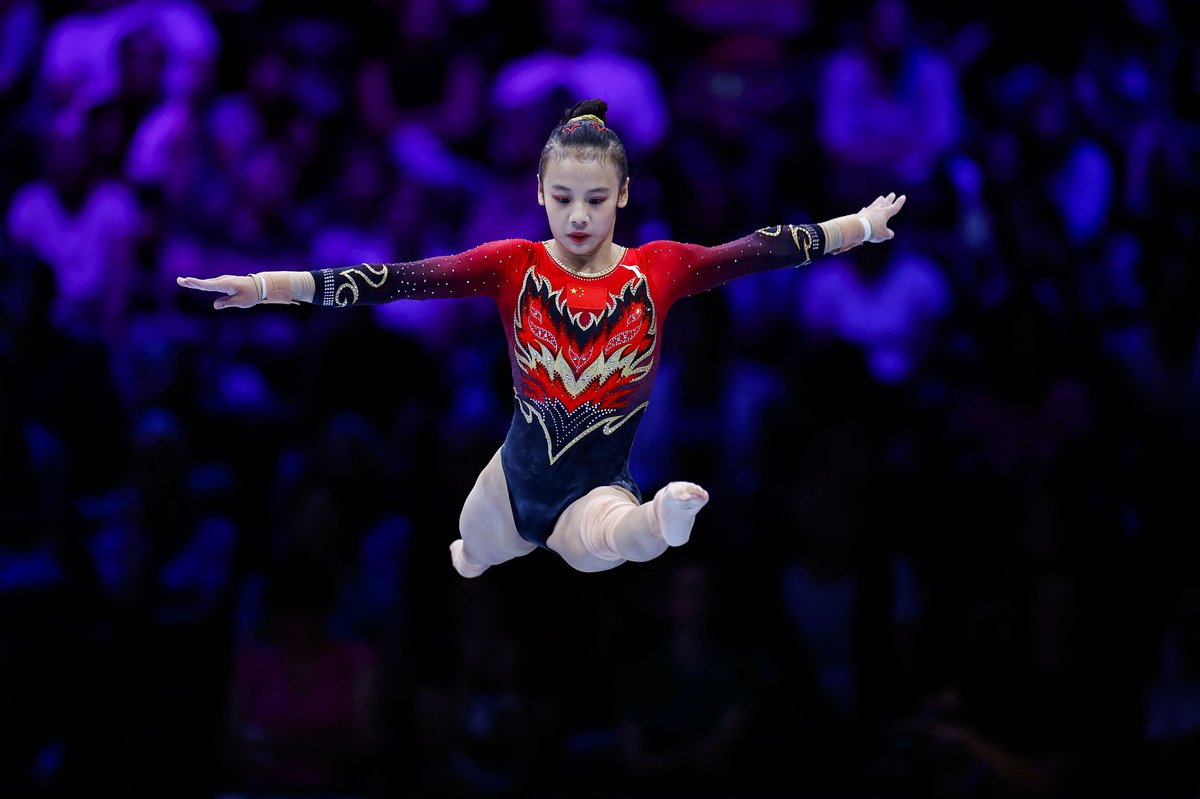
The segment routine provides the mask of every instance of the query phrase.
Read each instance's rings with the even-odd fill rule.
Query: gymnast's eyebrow
[[[597,187],[595,188],[589,189],[584,193],[593,193],[610,191],[610,187]],[[559,184],[553,184],[550,188],[554,190],[572,191],[570,187]]]

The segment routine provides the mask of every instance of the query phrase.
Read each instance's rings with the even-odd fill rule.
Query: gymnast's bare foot
[[[473,560],[465,553],[463,540],[459,538],[452,542],[449,547],[453,566],[460,575],[467,578],[478,577],[489,567],[485,564],[481,564]]]
[[[695,517],[699,511],[710,499],[706,490],[695,483],[678,481],[668,483],[655,496],[656,508],[663,538],[671,546],[680,546],[689,540]]]

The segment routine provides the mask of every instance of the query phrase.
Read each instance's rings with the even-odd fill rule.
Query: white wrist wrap
[[[863,227],[864,233],[863,242],[866,243],[871,241],[873,234],[873,229],[870,220],[866,214],[858,214],[858,218]]]
[[[266,299],[266,289],[265,282],[259,273],[250,273],[250,276],[254,282],[258,296],[258,301],[261,302]]]

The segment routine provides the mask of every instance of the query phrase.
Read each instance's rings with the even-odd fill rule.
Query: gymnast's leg
[[[450,544],[452,566],[464,577],[477,577],[489,567],[529,553],[537,547],[519,536],[511,510],[499,449],[480,474],[465,502],[460,517],[460,538]]]
[[[598,487],[570,505],[560,517],[546,544],[571,566],[579,571],[594,572],[610,569],[626,561],[644,562],[659,556],[669,547],[682,545],[689,540],[696,514],[709,501],[708,493],[697,484],[686,482],[671,482],[662,488],[651,501],[640,504],[626,491],[614,486]]]

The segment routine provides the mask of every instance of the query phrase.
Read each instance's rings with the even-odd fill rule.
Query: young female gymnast
[[[271,271],[206,279],[178,277],[179,286],[225,294],[214,301],[215,308],[301,302],[340,307],[413,299],[490,296],[497,302],[508,341],[515,396],[514,414],[506,439],[479,476],[460,513],[460,537],[450,545],[451,562],[465,578],[541,547],[557,553],[570,566],[585,573],[608,570],[626,561],[646,562],[689,540],[695,516],[710,498],[702,487],[690,482],[669,482],[646,503],[629,470],[629,457],[642,411],[647,407],[658,364],[664,322],[674,302],[756,271],[807,264],[818,256],[843,252],[865,242],[882,243],[895,235],[887,224],[905,203],[905,195],[882,195],[858,212],[817,224],[775,225],[713,248],[664,240],[627,248],[613,243],[616,212],[630,200],[626,149],[605,120],[607,104],[600,99],[578,102],[554,128],[541,153],[537,176],[537,201],[545,207],[552,238],[539,242],[516,239],[493,241],[462,252],[407,263],[366,264],[302,271]]]

